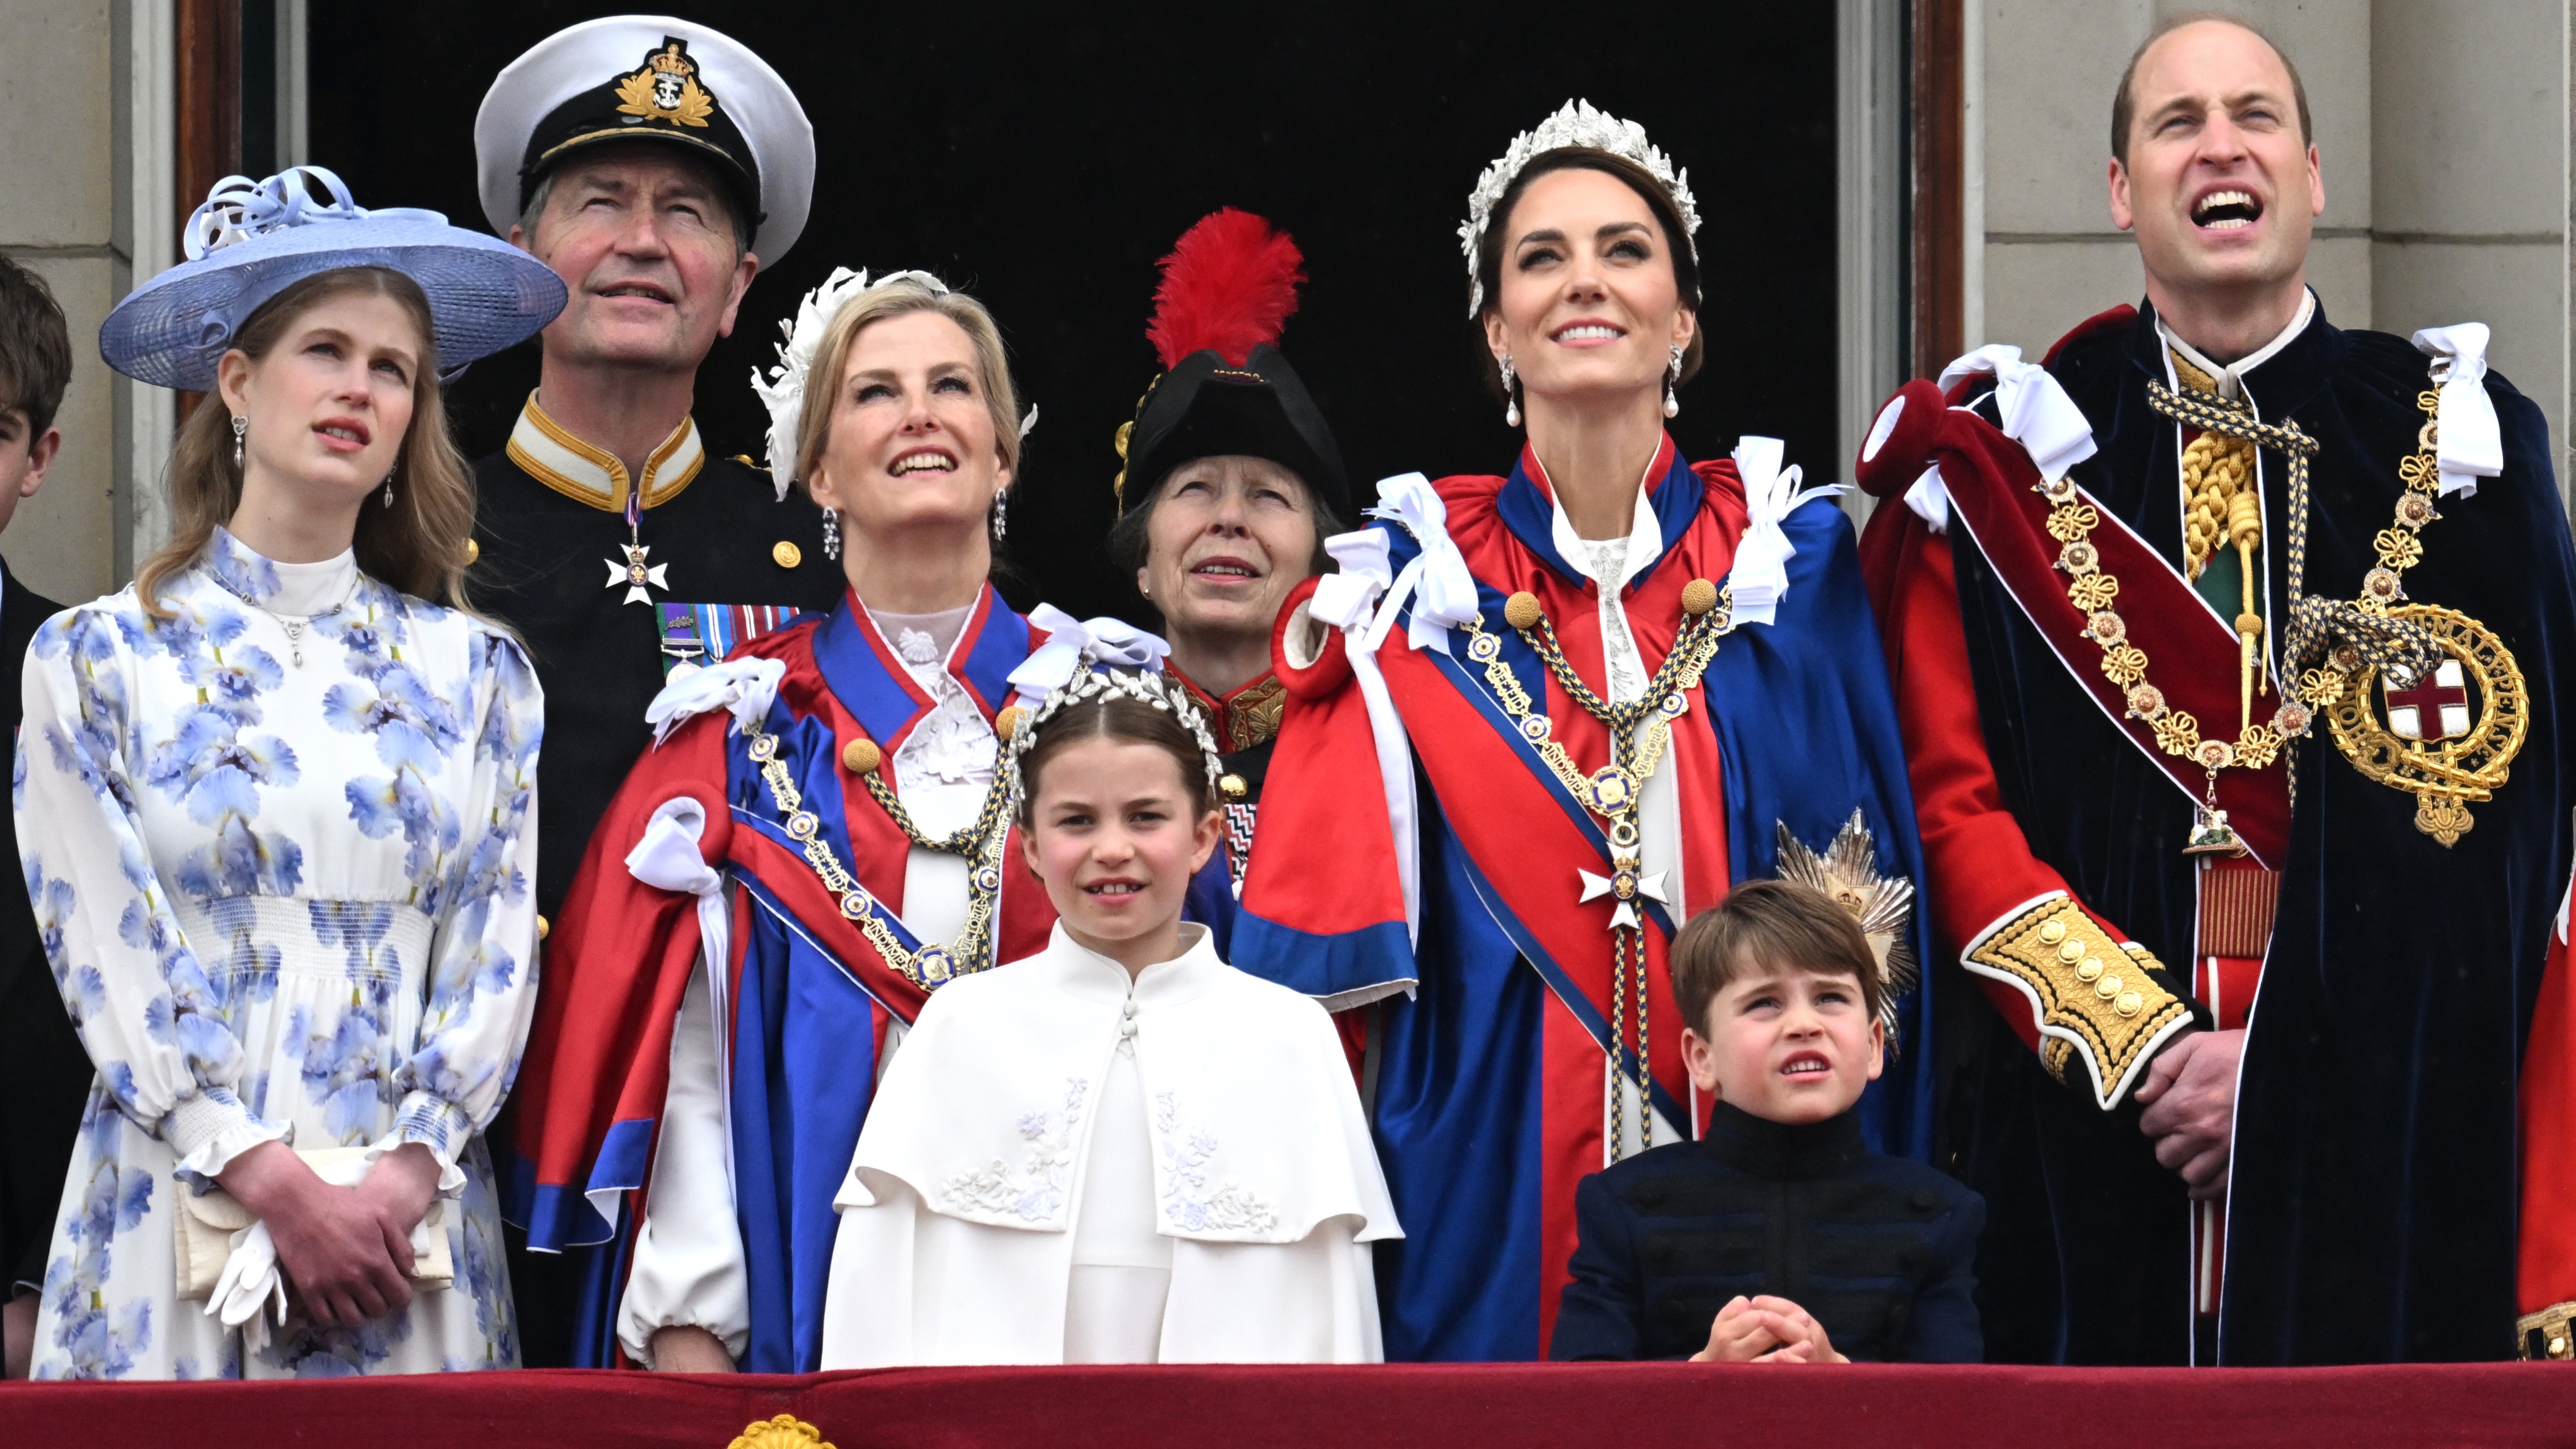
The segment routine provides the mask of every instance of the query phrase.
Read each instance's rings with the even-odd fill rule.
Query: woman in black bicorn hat
[[[1194,224],[1165,259],[1149,335],[1166,369],[1141,400],[1136,418],[1120,430],[1119,518],[1109,534],[1110,553],[1161,616],[1171,651],[1166,667],[1189,688],[1214,725],[1225,771],[1226,847],[1233,885],[1241,887],[1261,786],[1285,696],[1270,663],[1273,624],[1290,591],[1328,566],[1323,540],[1347,526],[1349,491],[1338,445],[1302,381],[1275,345],[1282,323],[1295,312],[1302,257],[1293,240],[1260,217],[1227,207]],[[1201,901],[1194,918],[1226,921],[1231,902]]]

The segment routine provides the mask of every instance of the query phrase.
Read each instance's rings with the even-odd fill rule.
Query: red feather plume
[[[1196,222],[1160,262],[1164,274],[1155,295],[1155,312],[1147,333],[1167,370],[1197,351],[1214,348],[1234,366],[1243,367],[1253,346],[1275,342],[1285,322],[1298,309],[1297,284],[1305,280],[1301,253],[1290,236],[1257,215],[1226,207]]]

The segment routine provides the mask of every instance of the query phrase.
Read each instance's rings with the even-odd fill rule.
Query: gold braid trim
[[[2033,995],[2040,1009],[2043,1065],[2065,1085],[2074,1055],[2084,1056],[2098,1107],[2116,1107],[2155,1048],[2190,1020],[2190,1006],[2160,986],[2151,973],[2162,964],[2141,946],[2116,944],[2070,898],[2058,893],[2041,900],[2001,923],[1963,953],[1963,965],[1972,972],[2017,983]]]
[[[2181,470],[2186,503],[2185,526],[2186,577],[2195,581],[2205,570],[2216,549],[2231,541],[2228,526],[2230,501],[2254,481],[2255,449],[2251,442],[2222,433],[2203,431],[2182,451]],[[2179,379],[2189,389],[2217,397],[2216,379],[2173,353],[2171,359]],[[2240,406],[2222,399],[2220,404],[2241,410]]]
[[[2523,1360],[2576,1360],[2576,1301],[2566,1301],[2518,1318],[2516,1322],[2518,1354]]]

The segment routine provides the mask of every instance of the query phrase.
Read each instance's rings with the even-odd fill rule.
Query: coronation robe
[[[1908,740],[1940,949],[1992,1002],[1943,1021],[1944,1155],[1989,1202],[1992,1222],[1977,1270],[1990,1357],[2031,1362],[2178,1363],[2194,1356],[2195,1310],[2213,1313],[2217,1362],[2260,1365],[2507,1357],[2515,1346],[2517,1228],[2561,1241],[2538,1306],[2576,1297],[2576,1259],[2548,1214],[2517,1216],[2517,1086],[2522,1073],[2565,1070],[2567,1033],[2531,1034],[2570,867],[2572,681],[2556,665],[2576,632],[2576,569],[2539,409],[2491,372],[2482,385],[2499,427],[2501,471],[2415,491],[2439,516],[2408,529],[2405,471],[2432,477],[2432,360],[2399,337],[2334,329],[2320,312],[2229,371],[2243,413],[2313,438],[2303,589],[2309,598],[2354,600],[2387,549],[2403,560],[2401,599],[2458,612],[2510,652],[2497,676],[2427,678],[2420,694],[2377,680],[2262,770],[2222,769],[2215,798],[2250,854],[2225,861],[2184,855],[2208,773],[2161,749],[2138,696],[2105,676],[2106,642],[2143,653],[2149,705],[2194,715],[2203,739],[2236,740],[2243,706],[2235,608],[2222,611],[2186,579],[2183,456],[2197,434],[2149,405],[2149,386],[2189,380],[2153,315],[2123,307],[2078,327],[2037,370],[2007,359],[2003,382],[1960,409],[1920,382],[1874,432],[1861,477],[1875,491],[1912,490],[1873,518],[1865,550]],[[2155,1161],[2131,1096],[2156,1050],[2205,1027],[2245,1028],[2223,1222]],[[2519,750],[2449,843],[2417,826],[2422,803],[2364,768],[2458,732],[2499,699],[2521,718]],[[2254,462],[2262,529],[2257,580],[2262,721],[2281,705],[2290,519],[2286,454],[2266,445]],[[2569,1185],[2565,1089],[2522,1129]],[[2036,486],[2067,477],[2095,526],[2075,539]],[[2071,436],[2041,438],[2051,379],[2080,412]],[[2070,562],[2118,581],[2073,602]]]
[[[842,1189],[821,1367],[1082,1362],[1376,1362],[1382,1357],[1370,1244],[1401,1236],[1333,1023],[1313,1001],[1225,965],[1203,926],[1183,926],[1184,954],[1135,972],[1074,942],[1058,925],[1044,953],[940,990],[886,1072]]]
[[[1631,535],[1607,542],[1578,540],[1533,452],[1509,475],[1387,480],[1375,525],[1333,541],[1342,574],[1306,585],[1281,620],[1278,659],[1290,691],[1234,940],[1234,963],[1343,1008],[1376,1002],[1363,1087],[1406,1239],[1377,1258],[1390,1360],[1543,1359],[1575,1240],[1575,1185],[1621,1155],[1694,1135],[1705,1114],[1682,1069],[1665,949],[1687,915],[1719,903],[1736,881],[1774,874],[1783,833],[1821,852],[1857,815],[1883,875],[1912,879],[1919,865],[1897,726],[1845,516],[1769,460],[1750,495],[1734,463],[1691,466],[1666,438],[1643,477]],[[1512,593],[1537,596],[1575,673],[1608,698],[1635,696],[1672,650],[1692,581],[1731,582],[1736,620],[1703,673],[1677,682],[1669,749],[1642,788],[1642,861],[1663,899],[1639,895],[1648,977],[1647,1095],[1639,1100],[1633,1030],[1612,1075],[1612,927],[1620,901],[1585,888],[1614,869],[1606,828],[1547,765],[1488,669],[1499,663],[1585,773],[1610,763],[1609,729],[1574,703],[1503,614]],[[1928,1130],[1927,995],[1901,997],[1894,1064],[1861,1108],[1875,1146],[1917,1155]],[[1296,641],[1336,589],[1335,632],[1313,654]],[[1350,606],[1356,579],[1385,594]]]
[[[518,1089],[520,1197],[535,1250],[615,1243],[584,1307],[577,1361],[604,1365],[636,1242],[636,1216],[720,1230],[681,1249],[663,1248],[673,1274],[700,1273],[702,1302],[680,1304],[667,1319],[715,1330],[746,1371],[801,1373],[817,1366],[838,1191],[872,1098],[880,1061],[935,987],[891,962],[871,936],[882,931],[905,953],[926,944],[907,921],[964,916],[954,884],[935,901],[908,898],[907,882],[923,879],[921,855],[851,769],[849,746],[872,742],[900,798],[907,746],[941,721],[942,700],[966,700],[983,730],[1012,694],[1008,676],[1044,638],[987,586],[939,664],[932,690],[854,598],[738,649],[733,659],[685,682],[698,712],[680,711],[667,738],[644,754],[605,815],[547,950],[548,985]],[[1054,915],[1042,888],[1019,867],[1015,837],[1005,842],[993,936],[977,969],[1041,949]],[[746,715],[774,745],[822,844],[860,888],[835,894],[809,860],[752,751]],[[656,1175],[666,1133],[712,1129],[714,1170]],[[631,1358],[651,1324],[624,1323]],[[916,823],[936,835],[951,825],[925,817]]]

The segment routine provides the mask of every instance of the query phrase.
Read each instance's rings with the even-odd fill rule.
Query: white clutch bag
[[[211,1298],[234,1248],[233,1236],[251,1227],[258,1219],[232,1195],[218,1190],[201,1195],[179,1191],[175,1223],[174,1263],[179,1299],[202,1301]],[[454,1274],[446,1229],[449,1200],[435,1197],[411,1238],[414,1260],[411,1276],[416,1291],[437,1291],[451,1288]],[[361,1146],[298,1151],[297,1155],[327,1180],[353,1182],[367,1150]]]

